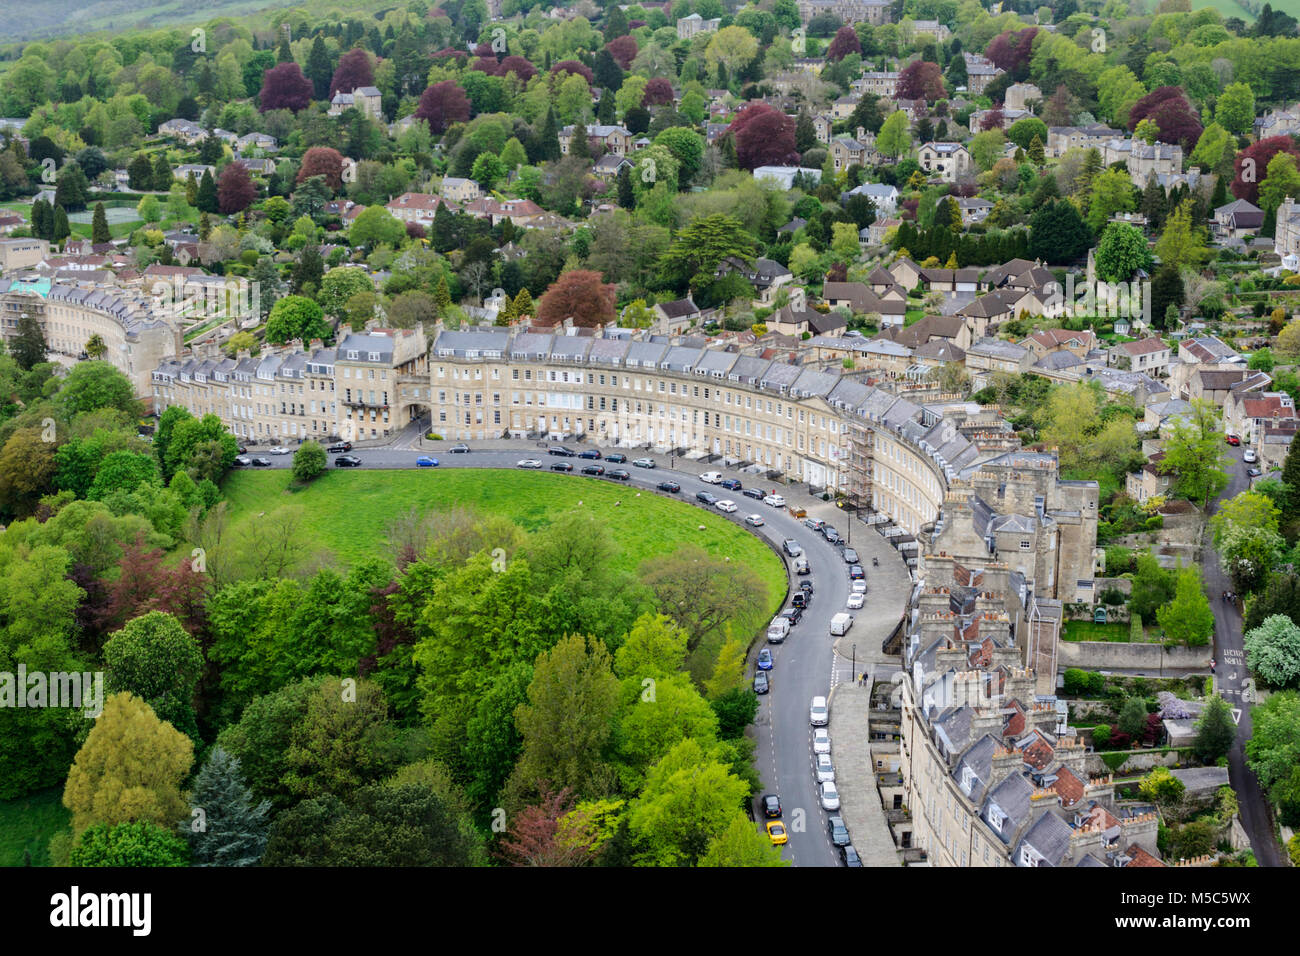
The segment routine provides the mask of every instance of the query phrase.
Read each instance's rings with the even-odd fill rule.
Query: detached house
[[[921,168],[932,176],[948,183],[956,182],[973,174],[975,166],[971,155],[963,144],[948,142],[927,142],[920,147],[918,158]]]
[[[620,126],[596,124],[588,124],[585,128],[589,143],[595,143],[604,148],[605,152],[620,156],[627,156],[632,150],[633,138],[631,132]],[[566,126],[558,133],[562,155],[568,155],[574,134],[575,126]]]
[[[1246,200],[1240,199],[1215,209],[1211,227],[1214,237],[1218,239],[1241,239],[1255,235],[1263,224],[1264,216],[1263,210]]]
[[[1110,366],[1126,370],[1141,371],[1153,376],[1166,376],[1173,361],[1173,353],[1168,344],[1158,337],[1152,337],[1119,344],[1108,350],[1108,362]]]
[[[1295,422],[1297,417],[1293,399],[1285,392],[1235,391],[1229,393],[1224,404],[1224,427],[1226,433],[1239,435],[1246,444],[1259,444],[1266,426],[1276,427],[1283,422]]]
[[[382,94],[375,86],[364,86],[347,93],[341,91],[335,94],[331,101],[327,114],[331,116],[337,116],[352,108],[357,109],[377,122],[382,122]]]

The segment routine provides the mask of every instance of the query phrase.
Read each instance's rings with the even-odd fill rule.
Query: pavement
[[[1250,676],[1245,663],[1242,610],[1237,601],[1225,602],[1221,595],[1234,587],[1222,569],[1219,558],[1207,533],[1202,568],[1203,580],[1215,618],[1214,658],[1216,662],[1215,688],[1233,710],[1234,719],[1239,717],[1236,739],[1228,756],[1230,781],[1239,803],[1239,816],[1249,838],[1259,866],[1286,866],[1275,834],[1272,808],[1255,775],[1245,763],[1244,744],[1252,735],[1251,715],[1253,695],[1246,686]],[[1211,506],[1210,513],[1217,511],[1219,504],[1252,486],[1239,449],[1229,447],[1227,455],[1230,483]]]
[[[649,490],[668,477],[681,483],[680,501],[694,505],[696,492],[707,490],[719,498],[735,500],[739,510],[724,516],[765,541],[784,559],[780,544],[789,537],[800,543],[809,561],[814,593],[805,614],[782,644],[755,643],[748,661],[751,673],[759,647],[772,649],[771,693],[761,696],[754,728],[756,767],[763,785],[755,800],[754,819],[763,819],[757,798],[766,792],[779,794],[790,841],[782,848],[783,857],[798,866],[840,866],[839,851],[830,844],[827,819],[813,771],[809,709],[813,696],[831,696],[832,756],[847,788],[839,810],[866,865],[899,865],[873,779],[866,720],[869,690],[856,688],[854,672],[866,662],[878,668],[890,661],[880,651],[882,641],[902,616],[912,584],[902,557],[870,526],[807,492],[807,484],[782,484],[714,462],[663,455],[641,448],[602,447],[591,443],[567,442],[576,451],[592,448],[628,455],[629,485]],[[352,451],[367,469],[413,468],[420,454],[437,458],[440,467],[514,468],[520,459],[537,458],[547,467],[560,460],[574,464],[573,481],[608,480],[579,475],[583,461],[548,457],[550,443],[521,440],[471,441],[469,454],[449,452],[455,441],[428,441],[418,426],[408,426],[382,444],[356,442]],[[789,508],[802,509],[834,526],[846,540],[834,546],[788,511],[699,480],[699,474],[717,470],[744,483],[783,495]],[[857,549],[869,588],[864,608],[852,611],[856,624],[838,643],[829,633],[829,618],[845,609],[850,589],[844,547]],[[272,468],[291,468],[292,455],[270,457]],[[743,523],[747,514],[762,514],[766,524],[756,529]],[[650,457],[657,465],[651,470],[631,466],[631,460]],[[248,455],[264,455],[266,446],[249,446]],[[800,579],[790,575],[792,591]]]

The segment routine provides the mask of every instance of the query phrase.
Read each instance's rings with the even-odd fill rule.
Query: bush
[[[1064,692],[1069,696],[1080,696],[1087,693],[1089,674],[1081,669],[1075,668],[1068,668],[1064,675]]]
[[[1129,755],[1124,752],[1113,752],[1100,755],[1102,760],[1111,771],[1118,771],[1127,759]],[[1121,734],[1113,737],[1111,741],[1112,745],[1116,745],[1118,738],[1125,736]]]
[[[1153,531],[1163,529],[1163,516],[1157,514],[1152,516],[1145,521],[1143,527],[1145,531]]]
[[[1111,739],[1111,727],[1106,724],[1100,724],[1093,728],[1092,738],[1094,747],[1099,750],[1108,746]]]
[[[1123,606],[1126,602],[1126,597],[1120,589],[1112,586],[1107,588],[1101,592],[1098,598],[1098,603],[1111,607]]]
[[[1133,553],[1131,549],[1120,546],[1113,546],[1105,548],[1106,571],[1109,576],[1116,576],[1134,569]]]
[[[1088,693],[1095,695],[1099,695],[1103,693],[1106,687],[1106,678],[1101,674],[1097,672],[1087,672],[1087,683]]]
[[[325,449],[319,442],[313,440],[304,442],[297,450],[294,455],[292,470],[294,480],[301,483],[306,483],[318,477],[326,471],[327,465],[327,459]]]

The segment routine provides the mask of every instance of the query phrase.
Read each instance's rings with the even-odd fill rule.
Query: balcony
[[[341,403],[346,406],[356,408],[365,408],[382,409],[387,410],[389,407],[389,403],[380,401],[373,401],[357,397],[353,399],[343,399]]]

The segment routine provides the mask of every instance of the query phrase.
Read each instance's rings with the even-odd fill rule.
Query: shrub
[[[1097,672],[1088,672],[1086,677],[1088,692],[1093,695],[1099,695],[1103,693],[1106,687],[1106,681],[1105,676]]]
[[[324,448],[320,443],[313,440],[304,442],[297,450],[294,455],[292,470],[294,480],[300,483],[306,483],[318,477],[326,471],[327,465],[327,456]]]
[[[1120,589],[1112,586],[1107,588],[1100,593],[1098,600],[1100,604],[1112,607],[1123,606],[1126,602],[1126,597]]]
[[[1111,739],[1111,727],[1106,724],[1100,724],[1093,728],[1092,738],[1094,747],[1099,750],[1108,746]]]
[[[1115,576],[1133,570],[1133,553],[1131,549],[1121,546],[1113,546],[1105,548],[1106,571],[1108,575]]]
[[[1113,752],[1111,753],[1100,754],[1101,758],[1108,768],[1113,771],[1118,771],[1127,759],[1129,755],[1124,752]],[[1112,745],[1115,741],[1112,738]],[[1120,737],[1125,735],[1116,735]]]
[[[1087,693],[1089,673],[1077,668],[1068,668],[1064,675],[1064,692],[1070,696],[1079,696]]]

